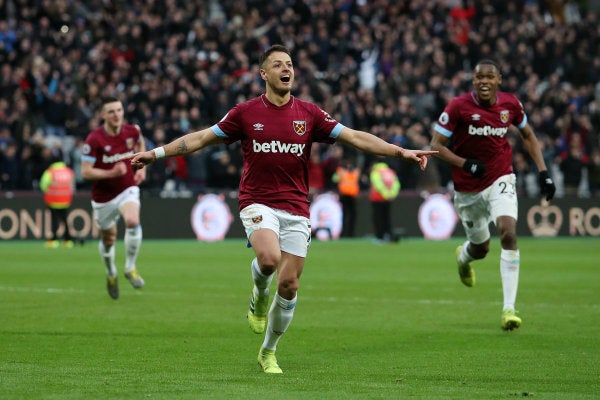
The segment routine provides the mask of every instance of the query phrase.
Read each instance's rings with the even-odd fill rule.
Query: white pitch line
[[[25,287],[18,287],[0,286],[0,291],[9,292],[32,293],[30,292],[39,293],[49,293],[53,294],[72,293],[85,293],[86,291],[80,289],[70,288],[47,288]]]
[[[372,304],[373,302],[386,303],[393,303],[431,305],[480,305],[484,304],[489,306],[499,304],[499,301],[489,301],[485,302],[472,300],[458,300],[440,299],[436,300],[428,299],[416,299],[384,297],[333,297],[302,296],[301,302],[312,303],[367,303]],[[81,294],[91,292],[89,291],[73,288],[52,288],[0,286],[0,292],[37,293],[62,294],[73,293]],[[587,304],[571,304],[565,303],[561,304],[560,308],[568,308],[572,307],[583,308],[594,310],[600,310],[600,304],[591,302]],[[533,302],[528,307],[554,308],[558,306],[554,303]],[[147,291],[144,294],[140,291],[133,292],[138,295],[167,295],[167,292]],[[230,298],[239,297],[234,293],[224,294],[217,296]]]

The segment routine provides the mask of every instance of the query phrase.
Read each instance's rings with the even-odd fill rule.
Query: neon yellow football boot
[[[506,331],[511,331],[516,329],[520,327],[522,320],[516,315],[516,311],[512,309],[507,309],[503,311],[501,319],[501,328]]]
[[[267,321],[267,311],[269,299],[269,295],[263,296],[259,296],[255,289],[253,289],[251,297],[249,309],[247,315],[248,324],[253,332],[257,334],[260,334],[265,332]]]
[[[125,272],[125,277],[129,280],[133,287],[137,289],[140,288],[144,287],[145,283],[143,279],[139,274],[136,268],[133,268],[132,270]]]
[[[107,275],[107,289],[109,296],[113,299],[118,299],[119,295],[119,290],[117,278],[116,276]]]
[[[281,374],[283,373],[282,369],[278,366],[277,360],[275,356],[275,351],[265,349],[261,348],[257,357],[258,363],[264,372],[270,374]]]
[[[475,271],[473,269],[470,264],[462,265],[458,260],[460,254],[462,249],[462,245],[459,245],[456,249],[455,253],[457,258],[458,271],[461,281],[465,286],[470,287],[474,286],[476,281],[475,275]]]
[[[55,249],[59,247],[59,241],[57,240],[49,240],[45,242],[44,247],[46,248]]]

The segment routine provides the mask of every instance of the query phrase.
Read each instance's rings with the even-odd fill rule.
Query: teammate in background
[[[257,334],[266,333],[258,355],[258,362],[265,373],[283,373],[274,354],[281,336],[285,333],[293,318],[300,278],[311,239],[311,229],[309,219],[309,196],[308,166],[312,143],[319,142],[331,144],[338,141],[375,154],[415,161],[423,170],[427,164],[427,156],[435,152],[403,149],[366,132],[358,131],[343,126],[317,106],[292,96],[291,91],[294,81],[294,69],[289,49],[280,45],[274,45],[267,50],[260,60],[260,76],[266,83],[266,93],[254,99],[238,104],[225,115],[221,121],[211,127],[185,135],[164,146],[135,155],[130,162],[137,169],[160,158],[188,154],[210,145],[241,141],[244,160],[239,192],[240,216],[255,257],[251,263],[251,272],[254,283],[247,318],[251,329]],[[269,309],[269,290],[271,281],[276,272],[277,290]]]
[[[75,172],[65,164],[60,158],[56,157],[50,165],[44,172],[40,180],[40,188],[44,194],[44,201],[51,213],[51,222],[52,238],[45,243],[45,247],[50,248],[56,248],[60,246],[58,235],[58,230],[61,223],[64,225],[63,246],[67,248],[72,248],[74,244],[67,221],[67,216],[72,202],[75,185]]]
[[[337,183],[343,214],[343,220],[341,237],[354,237],[354,230],[356,218],[356,208],[357,198],[360,191],[360,187],[359,183],[361,174],[361,170],[348,159],[344,159],[333,175],[332,180]]]
[[[536,137],[519,100],[513,94],[497,91],[503,79],[498,64],[486,59],[476,65],[473,72],[474,91],[459,96],[451,100],[442,113],[432,131],[431,149],[439,151],[437,157],[451,164],[452,176],[455,190],[454,204],[466,232],[467,240],[456,249],[459,276],[463,284],[470,287],[475,285],[475,273],[470,263],[475,260],[483,259],[490,250],[490,222],[495,223],[499,233],[501,246],[500,269],[503,292],[503,309],[500,326],[505,330],[512,330],[521,326],[521,318],[516,315],[515,307],[520,267],[520,255],[517,243],[516,225],[518,214],[518,202],[515,188],[516,178],[512,168],[512,150],[506,136],[511,124],[518,128],[524,145],[538,169],[540,191],[547,201],[553,198],[556,188],[549,175]],[[446,147],[451,141],[451,149]]]
[[[124,159],[138,151],[145,151],[144,139],[138,125],[124,124],[124,109],[121,101],[113,96],[102,100],[101,117],[104,122],[87,136],[82,153],[82,178],[93,181],[91,192],[94,218],[99,227],[101,236],[98,249],[107,269],[107,289],[111,298],[115,299],[119,298],[119,291],[115,261],[115,243],[117,235],[117,221],[122,216],[125,227],[124,239],[126,252],[125,276],[135,288],[143,288],[144,281],[136,269],[136,261],[142,241],[142,229],[140,223],[140,197],[138,185],[145,180],[146,169],[134,170],[129,161]]]
[[[398,196],[401,185],[399,180],[395,171],[382,161],[378,161],[371,167],[370,178],[370,187],[369,198],[372,208],[373,223],[375,232],[376,243],[389,242],[395,242],[399,239],[392,230],[392,219],[391,210],[393,200]]]

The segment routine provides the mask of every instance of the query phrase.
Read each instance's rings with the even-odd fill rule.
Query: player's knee
[[[110,230],[101,232],[101,239],[105,247],[109,247],[114,245],[116,240],[116,231],[115,233],[112,229]]]
[[[115,242],[115,238],[111,236],[106,237],[106,236],[102,238],[102,243],[103,243],[105,247],[109,247],[113,246]]]
[[[277,267],[281,260],[281,255],[272,253],[262,253],[257,255],[257,257],[260,267],[262,273],[268,275],[276,271]]]
[[[138,226],[140,224],[139,220],[140,219],[135,216],[133,217],[125,217],[124,220],[125,227],[128,229],[134,228]]]
[[[296,295],[299,285],[299,279],[289,277],[291,278],[283,278],[278,281],[278,292],[280,296],[289,300],[293,299]]]
[[[515,249],[517,240],[516,232],[506,231],[508,232],[502,232],[500,237],[501,245],[503,249]]]

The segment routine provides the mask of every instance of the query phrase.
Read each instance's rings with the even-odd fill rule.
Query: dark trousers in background
[[[51,220],[52,240],[58,240],[58,236],[57,234],[60,224],[63,223],[65,228],[63,238],[64,241],[72,240],[73,239],[70,233],[67,221],[67,217],[69,209],[67,208],[63,208],[59,209],[55,208],[49,208],[51,212]]]
[[[345,195],[340,195],[340,202],[342,206],[343,215],[343,219],[341,237],[354,237],[354,231],[356,219],[356,197],[349,196]]]
[[[393,240],[393,236],[391,226],[391,202],[387,201],[372,201],[371,203],[372,207],[374,231],[376,238],[382,240]]]

